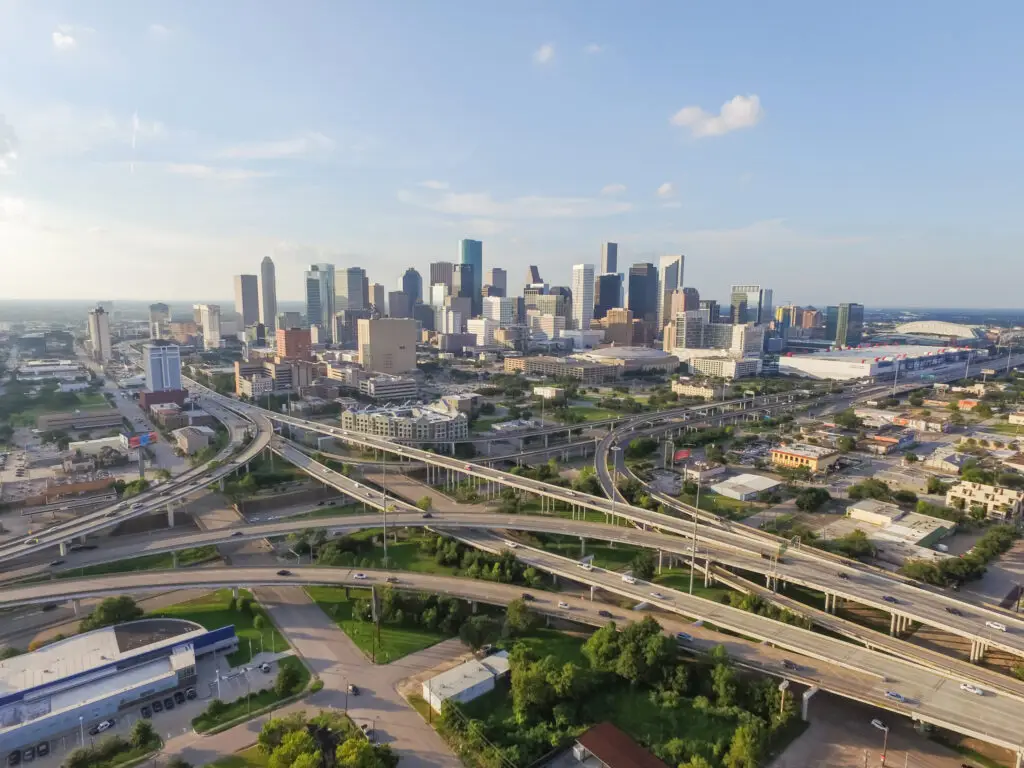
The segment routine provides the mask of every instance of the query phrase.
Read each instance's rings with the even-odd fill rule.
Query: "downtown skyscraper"
[[[259,321],[263,323],[267,334],[272,334],[276,328],[277,313],[276,282],[276,276],[274,263],[270,256],[265,256],[261,263],[258,298],[259,304]]]
[[[469,239],[464,239],[459,241],[459,263],[465,265],[471,265],[473,272],[473,286],[471,299],[474,315],[479,315],[482,307],[482,292],[483,269],[482,242]]]

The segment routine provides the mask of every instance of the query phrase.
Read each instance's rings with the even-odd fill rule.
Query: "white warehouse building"
[[[898,369],[900,377],[906,372],[924,370],[967,359],[968,355],[974,354],[976,360],[983,352],[957,347],[940,347],[909,345],[888,345],[841,349],[803,355],[783,356],[779,358],[779,373],[821,379],[848,380],[871,377],[893,378]]]
[[[507,675],[510,669],[508,655],[504,650],[479,660],[473,659],[436,676],[422,683],[422,695],[435,712],[440,712],[444,702],[448,700],[464,703],[475,699],[493,689],[498,679]]]

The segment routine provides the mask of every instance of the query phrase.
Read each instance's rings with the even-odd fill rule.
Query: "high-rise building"
[[[514,297],[485,297],[483,300],[483,317],[493,321],[500,327],[507,327],[516,323],[517,319],[517,306],[518,300]]]
[[[462,332],[463,322],[463,318],[461,313],[448,307],[438,307],[435,310],[434,330],[440,334],[453,334]]]
[[[708,300],[700,300],[698,308],[701,312],[705,324],[720,323],[720,307],[717,300],[706,299]]]
[[[634,318],[631,310],[619,307],[608,309],[605,319],[606,333],[605,338],[606,342],[618,346],[632,346],[634,342]]]
[[[345,309],[337,312],[335,316],[334,331],[335,344],[354,345],[358,338],[357,327],[358,321],[362,319],[370,319],[376,316],[370,309],[350,310]]]
[[[436,308],[444,306],[445,299],[450,295],[450,285],[441,282],[431,284],[430,291],[430,304]]]
[[[541,283],[531,283],[524,286],[523,295],[525,309],[535,309],[538,297],[547,294],[548,290],[547,284]]]
[[[490,286],[492,290],[490,295],[496,297],[505,297],[507,294],[507,273],[505,269],[501,268],[493,268],[486,271],[485,276],[484,284]]]
[[[333,334],[333,319],[336,312],[336,300],[335,269],[333,265],[324,263],[311,265],[305,273],[306,299],[306,312],[307,320],[310,325],[318,325],[330,339]]]
[[[572,291],[573,299],[572,318],[574,327],[579,330],[589,330],[591,321],[593,319],[595,302],[594,291],[594,266],[590,264],[575,264],[572,269]]]
[[[699,292],[696,288],[690,287],[685,287],[682,289],[683,297],[683,311],[699,310],[700,306],[700,297]]]
[[[241,317],[243,327],[254,324],[260,320],[258,277],[254,275],[243,275],[234,276],[234,294],[235,310]]]
[[[828,306],[826,316],[826,338],[834,341],[836,345],[845,347],[858,345],[863,341],[864,306],[856,303],[844,303],[837,306]]]
[[[731,290],[731,304],[734,309],[731,315],[735,323],[744,323],[767,324],[774,318],[773,301],[773,291],[757,285],[732,285]],[[745,304],[745,313],[738,318],[736,310],[741,303]]]
[[[470,299],[471,303],[471,312],[475,312],[475,305],[474,298],[479,301],[481,298],[478,293],[475,293],[476,277],[474,273],[475,267],[471,264],[456,264],[453,269],[451,296]]]
[[[261,263],[259,287],[259,321],[263,323],[268,333],[272,333],[276,329],[277,310],[275,266],[270,256],[265,256]]]
[[[169,332],[170,311],[168,305],[164,303],[154,303],[149,306],[149,316],[150,336],[154,339],[161,339],[166,338]]]
[[[476,336],[476,346],[493,346],[495,343],[494,335],[498,325],[492,320],[485,317],[480,318],[472,318],[466,322],[467,332]]]
[[[298,328],[303,326],[303,319],[301,313],[293,311],[280,312],[275,319],[275,327],[279,329],[282,328]],[[267,332],[269,335],[269,328]]]
[[[370,300],[369,293],[369,286],[366,276],[365,270],[359,267],[348,267],[340,273],[336,288],[336,310],[346,309],[353,310],[359,310],[366,309]]]
[[[457,313],[461,321],[461,326],[458,332],[462,332],[465,327],[465,323],[472,315],[472,305],[470,297],[448,296],[445,300],[444,307]]]
[[[180,349],[178,345],[167,341],[157,341],[143,345],[143,365],[145,373],[146,387],[150,392],[157,392],[182,389]]]
[[[598,275],[596,282],[594,316],[595,320],[604,318],[610,309],[620,306],[620,302],[622,290],[622,279],[620,274],[616,273]]]
[[[429,267],[430,275],[430,285],[442,284],[446,285],[450,294],[452,289],[453,272],[454,264],[451,262],[432,262]]]
[[[431,331],[434,330],[434,316],[435,308],[429,304],[421,303],[413,306],[412,316],[419,323],[423,330]]]
[[[807,307],[802,312],[801,327],[810,330],[820,328],[824,322],[822,312],[812,307]]]
[[[384,285],[376,282],[370,284],[369,289],[370,308],[375,309],[382,316],[386,314],[386,290]]]
[[[411,305],[422,302],[423,298],[423,282],[420,273],[414,268],[411,267],[406,270],[401,279],[401,290],[408,296]]]
[[[736,324],[744,324],[748,315],[748,296],[746,292],[732,292],[730,299],[730,311],[729,318],[731,323]]]
[[[200,319],[199,324],[202,328],[204,350],[210,350],[220,348],[222,342],[221,335],[221,311],[219,305],[211,304],[202,304],[198,306]]]
[[[655,322],[658,317],[658,273],[653,264],[647,263],[635,264],[630,268],[628,282],[628,308],[632,311],[634,318],[649,322]]]
[[[550,315],[563,318],[565,322],[563,329],[571,329],[573,314],[573,302],[568,290],[557,286],[552,288],[552,292],[536,297],[535,308],[538,313],[545,315]]]
[[[538,284],[543,282],[538,267],[534,265],[527,266],[527,273],[526,284]]]
[[[102,306],[98,306],[97,308],[89,312],[88,321],[90,348],[93,359],[101,363],[108,362],[112,356],[112,349],[110,335],[109,316]]]
[[[310,329],[292,328],[287,329],[279,328],[276,333],[276,340],[275,351],[278,358],[309,360],[311,356],[311,345],[312,341]],[[318,326],[318,334],[323,332],[322,326]]]
[[[658,277],[657,311],[658,327],[663,328],[670,320],[671,295],[676,290],[683,287],[684,267],[685,256],[681,255],[662,256],[659,262]]]
[[[609,242],[602,243],[601,262],[601,274],[617,273],[617,243]]]
[[[379,318],[358,321],[358,339],[359,361],[365,370],[393,374],[407,373],[416,370],[416,342],[418,334],[417,322],[413,319]]]
[[[412,305],[411,297],[403,291],[393,291],[388,293],[388,316],[394,318],[408,318],[412,316]]]
[[[473,285],[471,297],[473,302],[473,315],[479,315],[482,304],[482,295],[481,290],[482,286],[483,268],[482,241],[464,239],[459,242],[459,263],[465,265],[472,265]]]

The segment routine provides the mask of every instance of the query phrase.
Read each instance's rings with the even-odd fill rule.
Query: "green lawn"
[[[254,602],[253,608],[257,615],[263,615],[265,624],[262,631],[253,627],[254,616],[241,610],[231,611],[229,605],[232,595],[231,589],[221,589],[193,600],[166,607],[150,615],[171,617],[193,621],[210,630],[233,624],[239,640],[238,650],[228,656],[229,663],[233,666],[244,664],[251,659],[250,646],[253,654],[259,652],[261,636],[264,650],[280,652],[289,648],[289,644],[274,626],[261,607]],[[252,596],[248,590],[239,590],[239,599]]]
[[[38,416],[49,413],[64,413],[73,411],[77,409],[82,410],[113,408],[100,393],[78,393],[78,402],[65,406],[40,404],[11,415],[10,420],[12,426],[35,426]]]
[[[369,508],[364,510],[362,504],[349,504],[342,506],[330,506],[326,505],[303,513],[287,517],[288,520],[305,519],[312,519],[339,516],[365,514],[373,510]]]
[[[684,699],[677,708],[664,708],[652,702],[648,691],[631,689],[624,685],[598,695],[598,710],[605,714],[603,719],[610,720],[641,744],[662,744],[674,738],[715,743],[721,741],[727,746],[736,727],[735,721],[729,718],[717,717],[702,712],[693,707],[689,701]]]
[[[204,768],[267,768],[269,757],[265,755],[255,746],[245,750],[220,758],[212,763],[207,764]]]
[[[654,577],[653,582],[662,585],[684,592],[688,592],[690,580],[689,574],[691,570],[687,567],[674,569],[664,569],[662,574]],[[693,585],[693,592],[694,596],[719,602],[733,590],[726,586],[720,585],[704,587],[704,574],[698,570],[694,574]]]
[[[381,624],[378,639],[376,639],[373,624],[352,618],[352,602],[358,599],[370,599],[370,589],[349,589],[347,597],[345,587],[307,587],[306,592],[321,608],[353,641],[367,657],[374,658],[380,663],[389,663],[447,639],[448,635],[423,629]]]
[[[476,433],[483,433],[488,432],[493,424],[503,423],[513,420],[507,416],[502,417],[486,418],[480,418],[475,420],[472,425],[472,431]]]
[[[621,413],[598,407],[572,406],[568,410],[570,413],[577,414],[583,418],[586,422],[599,421],[608,419],[623,418],[626,414]]]
[[[540,628],[534,630],[529,636],[516,638],[512,640],[499,642],[497,646],[510,650],[517,642],[525,645],[539,658],[551,655],[555,657],[559,664],[570,662],[582,665],[589,664],[585,660],[582,653],[582,647],[587,638],[554,630]]]
[[[746,502],[740,501],[716,494],[705,489],[701,491],[699,509],[733,520],[742,520],[758,511],[759,506]],[[695,494],[682,493],[677,498],[684,503],[693,505],[695,501]]]
[[[267,688],[261,691],[254,691],[248,696],[229,703],[225,711],[216,717],[210,717],[205,712],[192,719],[193,728],[200,734],[222,724],[231,722],[251,712],[255,712],[264,707],[270,706],[285,697],[279,697],[274,690],[274,680],[269,680]],[[290,696],[305,689],[310,679],[310,673],[302,661],[295,657],[284,657],[278,663],[279,667],[291,666],[296,668],[299,672],[299,682]]]
[[[1016,437],[1020,437],[1024,440],[1024,433],[1022,433],[1022,425],[1008,424],[1010,423],[1001,421],[996,423],[984,425],[981,429],[985,431]]]
[[[619,545],[613,548],[608,544],[600,544],[587,541],[583,555],[594,555],[594,565],[611,570],[619,570],[627,568],[637,554],[645,550],[627,545]],[[575,560],[581,559],[580,543],[577,539],[567,541],[549,541],[540,546],[545,550]]]
[[[162,553],[91,566],[79,569],[62,571],[58,574],[56,578],[71,578],[116,573],[151,570],[168,570],[173,568],[173,555],[169,553]],[[181,550],[178,554],[178,567],[183,567],[210,560],[219,557],[216,547],[210,546]]]

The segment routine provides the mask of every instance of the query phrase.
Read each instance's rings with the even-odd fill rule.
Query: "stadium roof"
[[[943,321],[930,320],[926,321],[916,321],[899,325],[896,329],[896,333],[930,336],[936,336],[969,340],[981,338],[983,334],[979,327]]]
[[[636,360],[640,359],[661,360],[671,356],[662,350],[649,347],[633,346],[611,346],[597,349],[590,350],[575,356],[584,359],[591,359],[596,358],[605,359]]]

